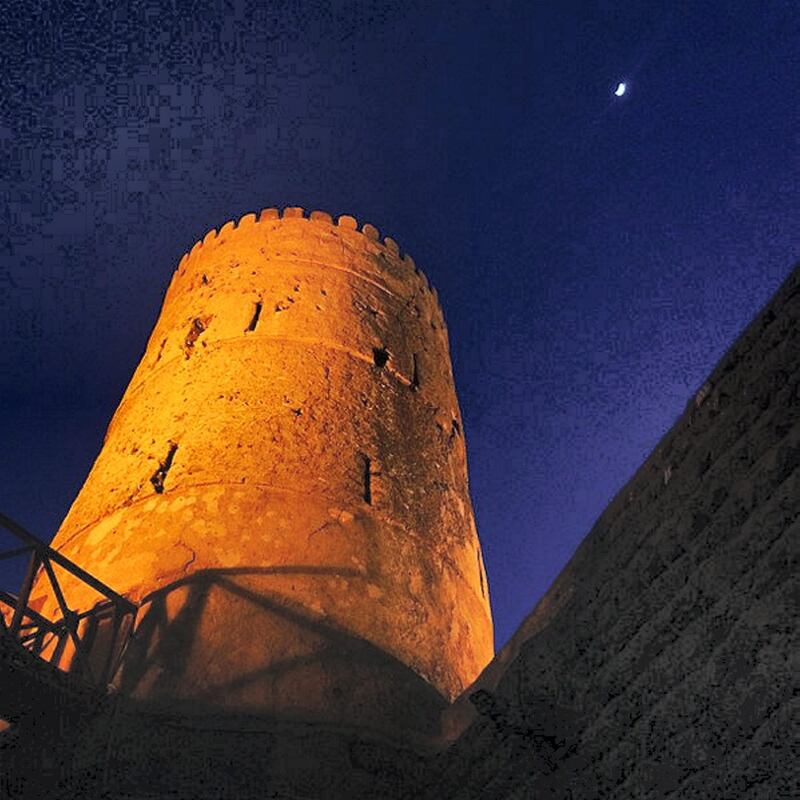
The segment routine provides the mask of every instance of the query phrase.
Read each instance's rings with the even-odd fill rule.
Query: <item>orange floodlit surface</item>
[[[108,585],[143,606],[116,682],[121,692],[157,707],[249,711],[370,723],[382,716],[414,717],[415,697],[432,703],[451,699],[474,680],[493,655],[488,589],[468,491],[466,454],[443,317],[434,290],[392,240],[380,241],[376,230],[353,219],[288,209],[249,215],[210,234],[179,262],[142,360],[110,424],[102,450],[52,545]],[[87,592],[63,578],[73,608],[85,610],[98,599]],[[32,599],[52,616],[58,609],[40,579]]]

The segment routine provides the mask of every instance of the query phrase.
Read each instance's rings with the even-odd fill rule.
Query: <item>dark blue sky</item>
[[[446,315],[468,446],[471,489],[490,582],[498,644],[504,642],[556,576],[601,511],[674,421],[715,362],[797,262],[800,249],[800,13],[796,3],[429,2],[175,2],[157,3],[25,3],[0,21],[0,509],[46,539],[53,535],[101,446],[103,432],[141,354],[177,260],[210,228],[262,207],[294,205],[353,215],[397,239],[437,285]],[[625,97],[612,96],[621,79],[629,83]]]

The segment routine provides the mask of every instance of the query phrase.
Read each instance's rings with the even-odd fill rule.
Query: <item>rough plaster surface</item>
[[[446,728],[455,744],[436,760],[429,797],[478,798],[727,798],[787,798],[800,796],[798,737],[800,650],[797,631],[800,602],[797,566],[800,512],[800,274],[798,268],[721,361],[675,425],[601,517],[553,586],[473,687],[446,712]]]
[[[265,210],[211,232],[180,261],[144,355],[109,426],[102,450],[52,545],[119,592],[143,605],[116,684],[124,695],[172,712],[226,710],[383,727],[405,725],[432,736],[440,708],[471,683],[492,656],[492,628],[486,580],[468,490],[465,448],[443,317],[436,295],[414,263],[372,227],[315,211],[308,219],[300,209]],[[89,608],[98,598],[65,580],[66,593],[80,610]],[[34,602],[56,614],[55,602],[41,579]]]

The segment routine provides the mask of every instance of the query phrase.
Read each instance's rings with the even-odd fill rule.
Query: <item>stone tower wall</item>
[[[143,357],[110,424],[102,450],[55,539],[54,546],[120,592],[144,604],[118,683],[124,693],[156,705],[231,709],[370,723],[378,716],[414,714],[412,695],[426,698],[417,705],[435,709],[469,685],[492,656],[492,630],[487,586],[467,485],[466,454],[443,317],[434,289],[391,239],[380,240],[374,227],[316,212],[306,219],[301,209],[265,210],[211,232],[180,261]],[[415,718],[412,728],[435,724]]]
[[[581,800],[600,798],[734,798],[740,800],[795,797],[800,783],[797,753],[798,675],[800,671],[798,549],[800,538],[800,267],[718,364],[678,421],[608,507],[545,596],[473,687],[447,713],[452,736],[470,725],[432,771],[430,797],[478,797],[487,800],[536,797]]]

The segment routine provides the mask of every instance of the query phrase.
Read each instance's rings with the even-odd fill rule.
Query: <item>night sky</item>
[[[437,286],[447,321],[469,455],[471,492],[488,572],[498,646],[505,642],[565,564],[594,521],[682,411],[714,364],[800,259],[800,9],[796,2],[352,2],[175,2],[17,4],[0,21],[0,509],[46,540],[54,534],[101,447],[104,430],[144,349],[169,279],[182,254],[210,229],[250,211],[294,205],[357,217],[396,239]],[[619,81],[628,83],[625,96],[613,96]]]

